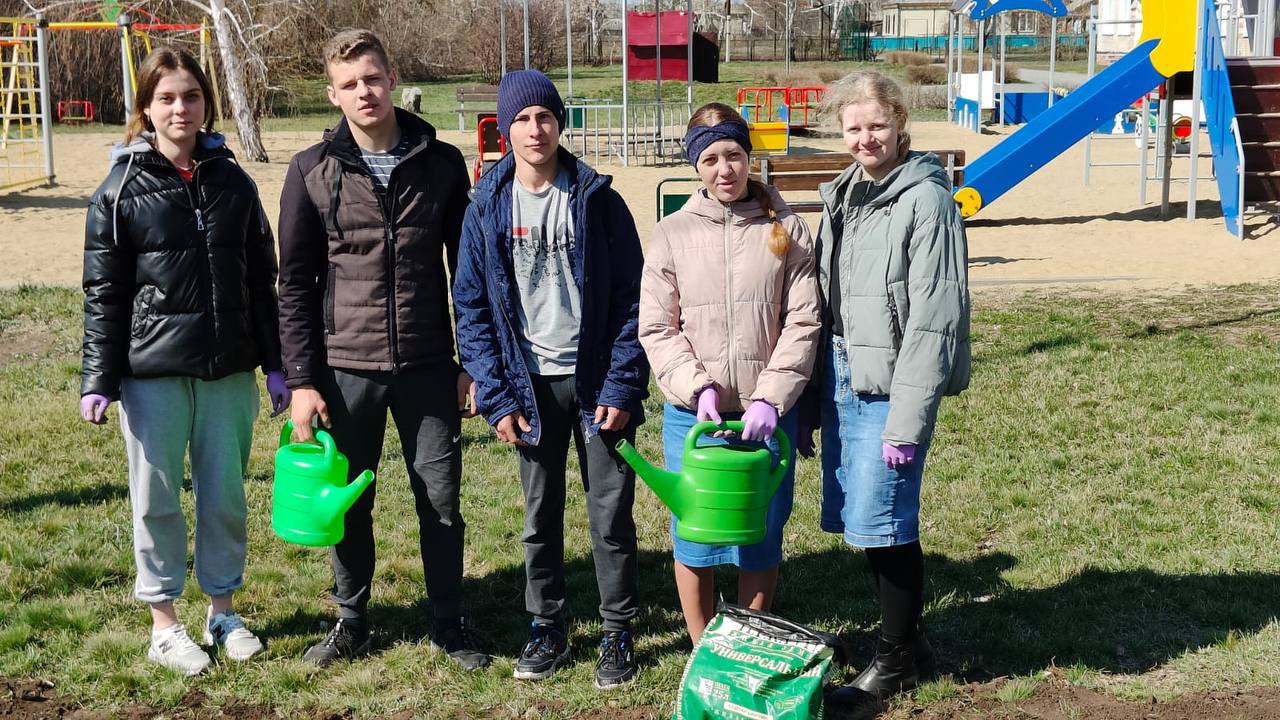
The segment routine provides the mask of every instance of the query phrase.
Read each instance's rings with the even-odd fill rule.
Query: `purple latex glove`
[[[888,468],[894,469],[909,465],[915,461],[916,445],[910,444],[895,446],[885,442],[882,447],[882,456],[885,463]]]
[[[708,386],[700,391],[697,400],[697,419],[699,422],[709,420],[717,424],[722,424],[722,419],[718,411],[718,394],[714,386]]]
[[[91,393],[83,396],[80,400],[80,413],[83,419],[97,425],[105,424],[106,420],[106,411],[111,402],[110,398],[100,394]]]
[[[742,432],[742,439],[749,441],[766,441],[772,437],[777,427],[779,418],[777,411],[771,404],[761,400],[754,400],[747,409],[743,416],[744,428]]]
[[[268,371],[266,375],[266,387],[271,400],[272,408],[272,417],[276,417],[289,407],[291,399],[291,391],[288,387],[281,371]]]

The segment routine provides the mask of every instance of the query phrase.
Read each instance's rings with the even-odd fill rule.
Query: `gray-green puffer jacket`
[[[841,316],[848,348],[852,387],[855,392],[890,395],[890,409],[882,438],[890,444],[920,444],[931,432],[942,395],[958,394],[968,386],[970,367],[970,305],[967,282],[967,243],[962,220],[952,196],[948,174],[933,154],[911,151],[903,162],[879,182],[870,181],[857,163],[819,189],[825,207],[818,234],[819,281],[825,308],[830,305],[834,239],[843,232],[838,262]]]

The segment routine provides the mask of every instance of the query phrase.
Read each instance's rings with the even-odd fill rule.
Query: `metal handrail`
[[[1239,239],[1243,241],[1245,237],[1244,219],[1245,199],[1245,166],[1246,160],[1243,151],[1241,135],[1237,116],[1232,116],[1231,130],[1239,160],[1237,164],[1238,190],[1238,213],[1237,226]]]

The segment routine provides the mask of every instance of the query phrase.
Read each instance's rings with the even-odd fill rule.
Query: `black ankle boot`
[[[914,653],[912,647],[891,645],[881,638],[877,643],[876,654],[869,664],[850,684],[831,693],[827,701],[834,705],[850,706],[873,701],[881,701],[895,694],[913,689],[920,683]]]
[[[914,656],[918,680],[921,683],[929,682],[937,679],[938,675],[936,657],[923,628],[920,628],[912,648]]]

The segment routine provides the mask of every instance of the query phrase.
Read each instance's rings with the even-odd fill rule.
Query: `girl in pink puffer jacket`
[[[639,337],[665,398],[663,433],[667,469],[679,472],[685,435],[697,421],[744,420],[743,440],[765,442],[780,428],[793,438],[797,435],[797,405],[814,365],[821,326],[813,244],[805,223],[789,209],[775,189],[748,178],[751,146],[747,124],[733,108],[712,102],[693,113],[685,139],[686,153],[704,183],[680,210],[659,222],[646,249],[639,317]],[[714,611],[713,567],[730,563],[740,567],[738,605],[768,611],[776,588],[783,530],[792,508],[795,462],[771,502],[765,540],[749,546],[715,546],[683,541],[675,535],[677,520],[672,518],[676,584],[688,629],[695,645]]]

